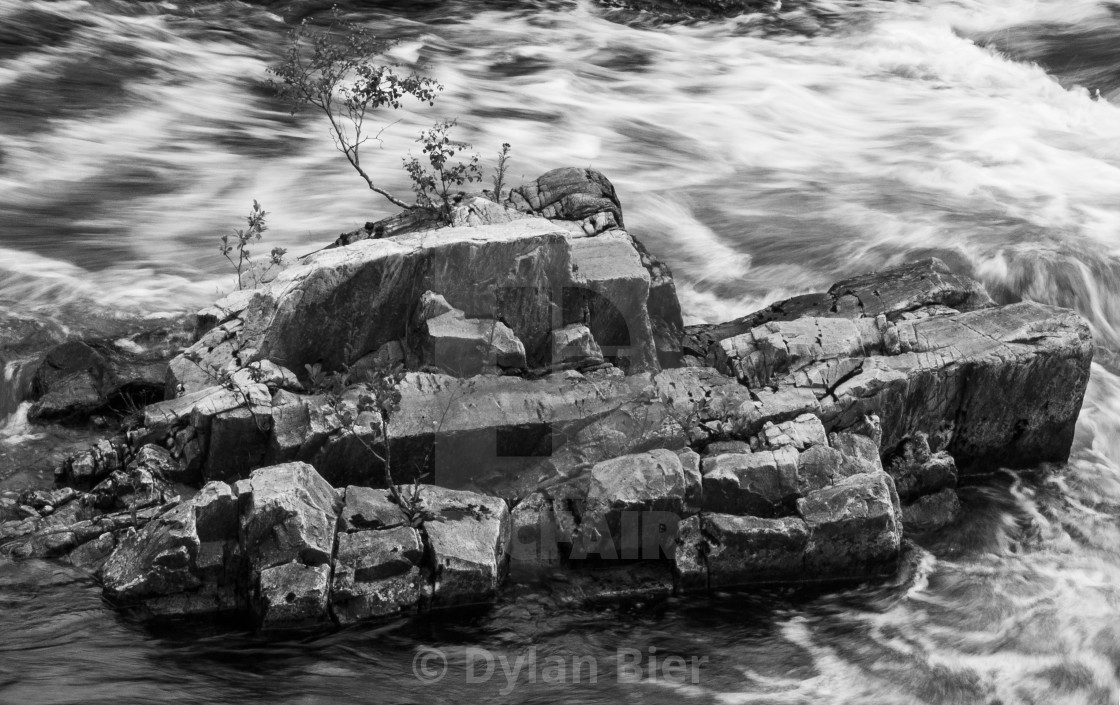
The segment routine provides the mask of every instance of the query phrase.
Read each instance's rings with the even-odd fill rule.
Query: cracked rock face
[[[692,326],[687,329],[683,346],[687,352],[704,360],[714,345],[722,340],[747,333],[759,326],[772,321],[788,321],[804,317],[846,318],[851,319],[882,316],[890,320],[932,309],[967,312],[995,305],[978,281],[954,273],[940,259],[933,258],[866,274],[837,282],[826,293],[808,294],[772,304],[765,309],[726,323]]]
[[[498,320],[482,318],[468,318],[462,311],[449,307],[446,311],[423,319],[420,325],[420,356],[423,364],[437,367],[450,374],[461,377],[470,377],[492,369],[522,369],[526,367],[525,348],[510,328]]]
[[[189,392],[215,383],[216,378],[240,364],[267,359],[290,370],[302,370],[305,364],[321,363],[324,370],[335,370],[391,342],[405,339],[423,293],[438,292],[464,318],[434,323],[438,334],[455,338],[478,319],[493,319],[509,327],[509,348],[499,355],[516,354],[514,340],[521,341],[529,368],[550,363],[550,331],[559,324],[586,322],[599,344],[614,346],[618,359],[628,359],[631,371],[657,369],[657,354],[646,306],[651,277],[630,237],[620,230],[589,237],[537,217],[481,227],[445,228],[378,240],[364,240],[344,248],[324,250],[283,271],[278,278],[235,307],[237,314],[213,328],[171,364],[170,389],[180,384]]]
[[[183,593],[232,591],[237,571],[237,505],[231,488],[223,483],[207,484],[192,500],[183,501],[142,528],[123,537],[101,571],[104,590],[109,597],[124,602],[168,597]]]
[[[798,511],[808,525],[810,536],[805,559],[810,570],[857,577],[878,566],[889,567],[898,555],[902,532],[901,512],[891,478],[881,472],[858,474],[842,479],[833,486],[814,491],[798,502]]]
[[[265,631],[300,629],[316,626],[328,621],[327,607],[330,594],[330,567],[326,565],[307,566],[296,561],[264,569],[260,575],[257,595],[260,627]]]
[[[1087,323],[1071,311],[1032,303],[1022,303],[999,308],[986,308],[967,313],[950,313],[895,323],[881,319],[806,318],[768,323],[718,343],[711,354],[716,367],[752,386],[774,385],[811,391],[820,405],[820,415],[827,428],[847,428],[870,413],[881,417],[884,448],[893,448],[907,436],[917,433],[947,437],[945,448],[964,464],[997,462],[1014,467],[1066,459],[1088,376],[1092,350]]]
[[[699,511],[702,490],[698,456],[689,449],[676,453],[663,448],[648,452],[623,456],[599,463],[592,468],[588,488],[583,501],[578,533],[574,538],[573,557],[587,558],[592,556],[610,560],[640,558],[656,558],[663,554],[671,559],[676,541],[677,525],[680,520]]]
[[[424,553],[420,532],[408,526],[400,526],[390,529],[370,529],[339,534],[337,552],[335,557],[331,599],[333,613],[340,624],[347,624],[370,618],[391,616],[414,608],[421,599],[423,578],[420,571]]]
[[[511,524],[508,506],[502,499],[432,486],[424,488],[422,495],[425,508],[434,516],[423,524],[433,554],[435,577],[433,605],[437,607],[484,602],[496,594],[507,570],[511,535]]]
[[[249,479],[247,496],[241,499],[245,504],[240,527],[242,543],[253,570],[262,571],[266,568],[295,561],[314,566],[330,563],[333,551],[338,499],[335,491],[309,464],[294,462],[255,471]]]

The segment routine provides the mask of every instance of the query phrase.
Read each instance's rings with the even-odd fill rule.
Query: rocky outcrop
[[[624,230],[617,195],[601,174],[573,168],[545,174],[502,205],[465,197],[455,205],[456,227],[361,239],[308,256],[264,288],[230,297],[199,317],[202,336],[169,366],[169,399],[145,407],[142,427],[100,443],[60,467],[59,480],[92,490],[69,497],[20,498],[0,528],[22,555],[63,556],[103,572],[108,596],[160,616],[235,611],[252,615],[262,629],[288,629],[383,618],[497,600],[509,575],[524,583],[564,574],[561,600],[677,594],[767,583],[863,579],[895,570],[905,535],[936,531],[966,514],[956,495],[957,473],[1065,459],[1088,378],[1092,347],[1087,324],[1071,312],[1030,302],[997,307],[978,284],[934,259],[845,280],[824,293],[797,297],[729,323],[683,330],[671,273]],[[386,487],[419,479],[432,484]],[[196,497],[189,486],[209,482]]]

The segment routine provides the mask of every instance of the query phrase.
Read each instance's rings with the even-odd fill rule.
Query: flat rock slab
[[[709,368],[687,368],[624,376],[616,370],[581,374],[574,371],[555,373],[538,380],[485,376],[464,380],[441,375],[410,373],[404,377],[399,408],[391,415],[388,426],[395,468],[410,474],[426,467],[435,483],[449,487],[482,490],[511,498],[521,498],[551,482],[562,481],[602,460],[652,448],[683,448],[692,436],[701,438],[710,433],[753,433],[768,419],[784,420],[804,411],[800,404],[785,406],[765,400],[756,401],[749,390]]]
[[[825,293],[808,294],[775,303],[762,310],[725,323],[691,326],[686,329],[684,349],[703,360],[718,342],[747,333],[759,326],[772,321],[786,321],[806,317],[843,318],[874,318],[881,314],[889,320],[895,320],[920,309],[929,307],[948,308],[963,312],[989,307],[995,305],[980,283],[968,277],[953,273],[944,262],[936,257],[838,281]]]
[[[343,531],[350,532],[374,529],[391,529],[409,524],[408,519],[401,507],[392,500],[389,490],[357,486],[347,486],[341,513],[341,527]]]

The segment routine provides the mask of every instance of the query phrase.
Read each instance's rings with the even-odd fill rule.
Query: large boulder
[[[328,621],[331,571],[340,502],[337,492],[309,465],[297,461],[255,470],[247,481],[239,482],[238,497],[241,507],[239,539],[241,551],[246,563],[248,584],[253,587],[251,603],[260,627],[266,630],[306,627]]]
[[[113,407],[119,413],[162,398],[167,366],[166,358],[158,354],[139,353],[104,342],[67,341],[46,352],[34,376],[33,389],[34,402],[28,412],[28,418],[33,421],[82,421],[92,414]]]
[[[188,392],[214,381],[234,365],[265,359],[299,371],[307,364],[321,363],[324,369],[337,370],[390,342],[404,339],[424,291],[438,292],[468,319],[486,318],[503,321],[523,344],[530,368],[549,364],[551,329],[571,323],[586,322],[601,345],[609,340],[633,371],[657,368],[657,357],[646,306],[651,278],[629,236],[622,232],[591,238],[537,218],[480,227],[446,228],[385,239],[359,241],[350,246],[317,252],[288,269],[254,295],[239,316],[216,327],[172,364],[169,386],[183,385]]]
[[[312,566],[329,564],[333,554],[334,540],[340,502],[336,492],[311,466],[299,461],[255,470],[247,482],[246,491],[238,496],[243,505],[240,521],[241,543],[250,566],[255,571],[295,561]]]
[[[703,472],[704,508],[708,511],[735,514],[747,514],[759,517],[777,517],[789,512],[798,496],[798,466],[799,454],[794,447],[786,447],[773,451],[761,451],[753,453],[729,453],[704,458],[702,465]]]
[[[329,565],[306,565],[296,561],[267,568],[261,571],[256,602],[261,631],[293,630],[313,627],[327,622],[329,617],[328,608],[331,582]]]
[[[510,205],[519,210],[532,213],[548,219],[564,221],[577,221],[588,234],[593,235],[610,229],[623,227],[622,209],[614,188],[610,181],[598,171],[572,167],[553,169],[533,181],[511,190],[508,198]]]

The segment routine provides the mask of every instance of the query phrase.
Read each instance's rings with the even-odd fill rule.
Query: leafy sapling
[[[424,130],[416,141],[422,145],[427,165],[414,156],[404,160],[404,167],[412,180],[418,206],[437,211],[445,221],[450,221],[453,196],[458,187],[483,180],[478,154],[474,154],[465,162],[452,160],[462,152],[470,148],[469,144],[452,140],[448,134],[456,124],[455,120],[437,123],[429,130]]]
[[[260,241],[264,232],[268,229],[265,219],[268,214],[255,199],[252,209],[246,218],[248,228],[234,230],[232,234],[223,234],[220,239],[219,250],[235,269],[239,289],[246,288],[246,279],[251,286],[260,285],[271,270],[282,265],[287,249],[278,247],[272,248],[267,265],[259,264],[252,259],[249,245]],[[233,254],[236,250],[237,256],[235,261]]]

